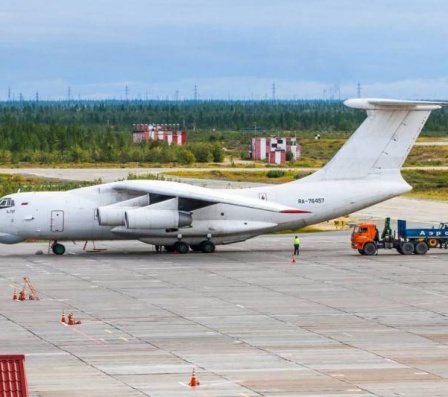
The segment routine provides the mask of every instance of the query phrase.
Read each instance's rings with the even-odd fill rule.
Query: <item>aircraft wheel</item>
[[[432,238],[427,241],[429,247],[432,248],[436,248],[438,244],[438,239]]]
[[[206,240],[202,242],[201,241],[200,248],[203,253],[213,253],[215,250],[215,245],[212,241]]]
[[[414,249],[414,253],[419,255],[423,255],[426,254],[429,248],[427,244],[424,242],[419,242],[415,245]]]
[[[375,254],[376,252],[376,247],[374,243],[370,242],[369,242],[365,244],[363,248],[364,255],[366,255],[370,256]]]
[[[189,247],[188,244],[182,241],[179,241],[174,244],[174,250],[178,252],[180,254],[184,254],[188,252],[189,251]]]
[[[403,242],[401,245],[401,250],[404,255],[408,255],[413,254],[414,250],[414,246],[411,242],[407,241],[408,242]]]
[[[51,247],[52,251],[55,255],[62,255],[64,254],[66,250],[64,245],[57,243],[53,243]]]

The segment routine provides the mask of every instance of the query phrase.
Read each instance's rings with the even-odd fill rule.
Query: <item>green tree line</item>
[[[125,102],[116,101],[94,102],[0,102],[0,163],[26,162],[41,163],[78,162],[174,162],[184,164],[213,161],[218,162],[224,159],[223,145],[232,145],[232,140],[248,142],[255,130],[259,134],[268,134],[273,131],[288,131],[292,133],[315,132],[353,132],[366,116],[365,112],[348,108],[338,101],[302,101],[133,101]],[[187,146],[169,146],[162,142],[132,143],[131,133],[134,125],[139,123],[178,124],[188,132]],[[425,127],[425,134],[440,134],[445,132],[448,124],[448,111],[443,109],[432,114]]]

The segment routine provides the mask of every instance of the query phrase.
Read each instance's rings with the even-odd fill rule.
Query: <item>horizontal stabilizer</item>
[[[448,102],[424,101],[416,101],[398,100],[388,99],[366,98],[355,98],[353,99],[349,99],[344,102],[345,105],[349,107],[367,110],[395,110],[393,109],[401,110],[405,109],[414,110],[435,110],[439,109],[443,106],[448,106]]]

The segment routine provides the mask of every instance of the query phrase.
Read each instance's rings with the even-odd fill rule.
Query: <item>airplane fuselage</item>
[[[87,240],[138,239],[146,243],[166,245],[181,239],[190,244],[198,244],[206,238],[212,239],[216,245],[242,241],[269,231],[277,231],[295,229],[347,214],[409,190],[408,186],[398,182],[383,195],[374,182],[364,181],[353,182],[333,181],[307,184],[305,179],[302,183],[291,183],[283,185],[234,190],[233,194],[238,196],[279,203],[289,207],[303,210],[303,213],[281,213],[218,203],[191,211],[192,223],[189,227],[169,228],[146,228],[130,229],[125,224],[109,226],[101,225],[98,218],[98,209],[143,196],[139,193],[116,191],[112,189],[114,183],[62,192],[44,192],[18,193],[6,196],[14,201],[14,206],[0,209],[0,243],[15,243],[30,239],[55,240]]]

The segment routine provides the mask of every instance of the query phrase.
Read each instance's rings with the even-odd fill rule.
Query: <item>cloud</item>
[[[414,94],[427,89],[441,94],[442,89],[434,90],[429,82],[443,80],[448,76],[448,61],[443,50],[448,30],[445,20],[448,4],[435,0],[428,0],[424,3],[414,0],[392,2],[383,0],[368,3],[355,0],[324,0],[304,1],[282,0],[229,0],[225,2],[218,0],[133,0],[115,3],[104,0],[70,2],[66,0],[47,0],[21,1],[4,0],[0,6],[0,49],[2,56],[0,67],[0,95],[10,87],[33,91],[24,83],[29,80],[47,82],[46,86],[41,84],[43,95],[62,96],[57,85],[49,82],[58,80],[78,89],[82,95],[119,95],[117,87],[125,81],[142,83],[128,84],[143,92],[149,91],[170,96],[174,89],[191,93],[195,82],[200,84],[202,91],[210,97],[227,96],[227,91],[243,97],[269,95],[269,88],[275,80],[279,87],[295,87],[278,91],[290,97],[296,95],[319,96],[324,91],[336,91],[335,85],[350,91],[360,81],[366,90],[379,91],[408,92],[400,82],[415,84]],[[109,91],[93,92],[93,85],[110,81]]]

